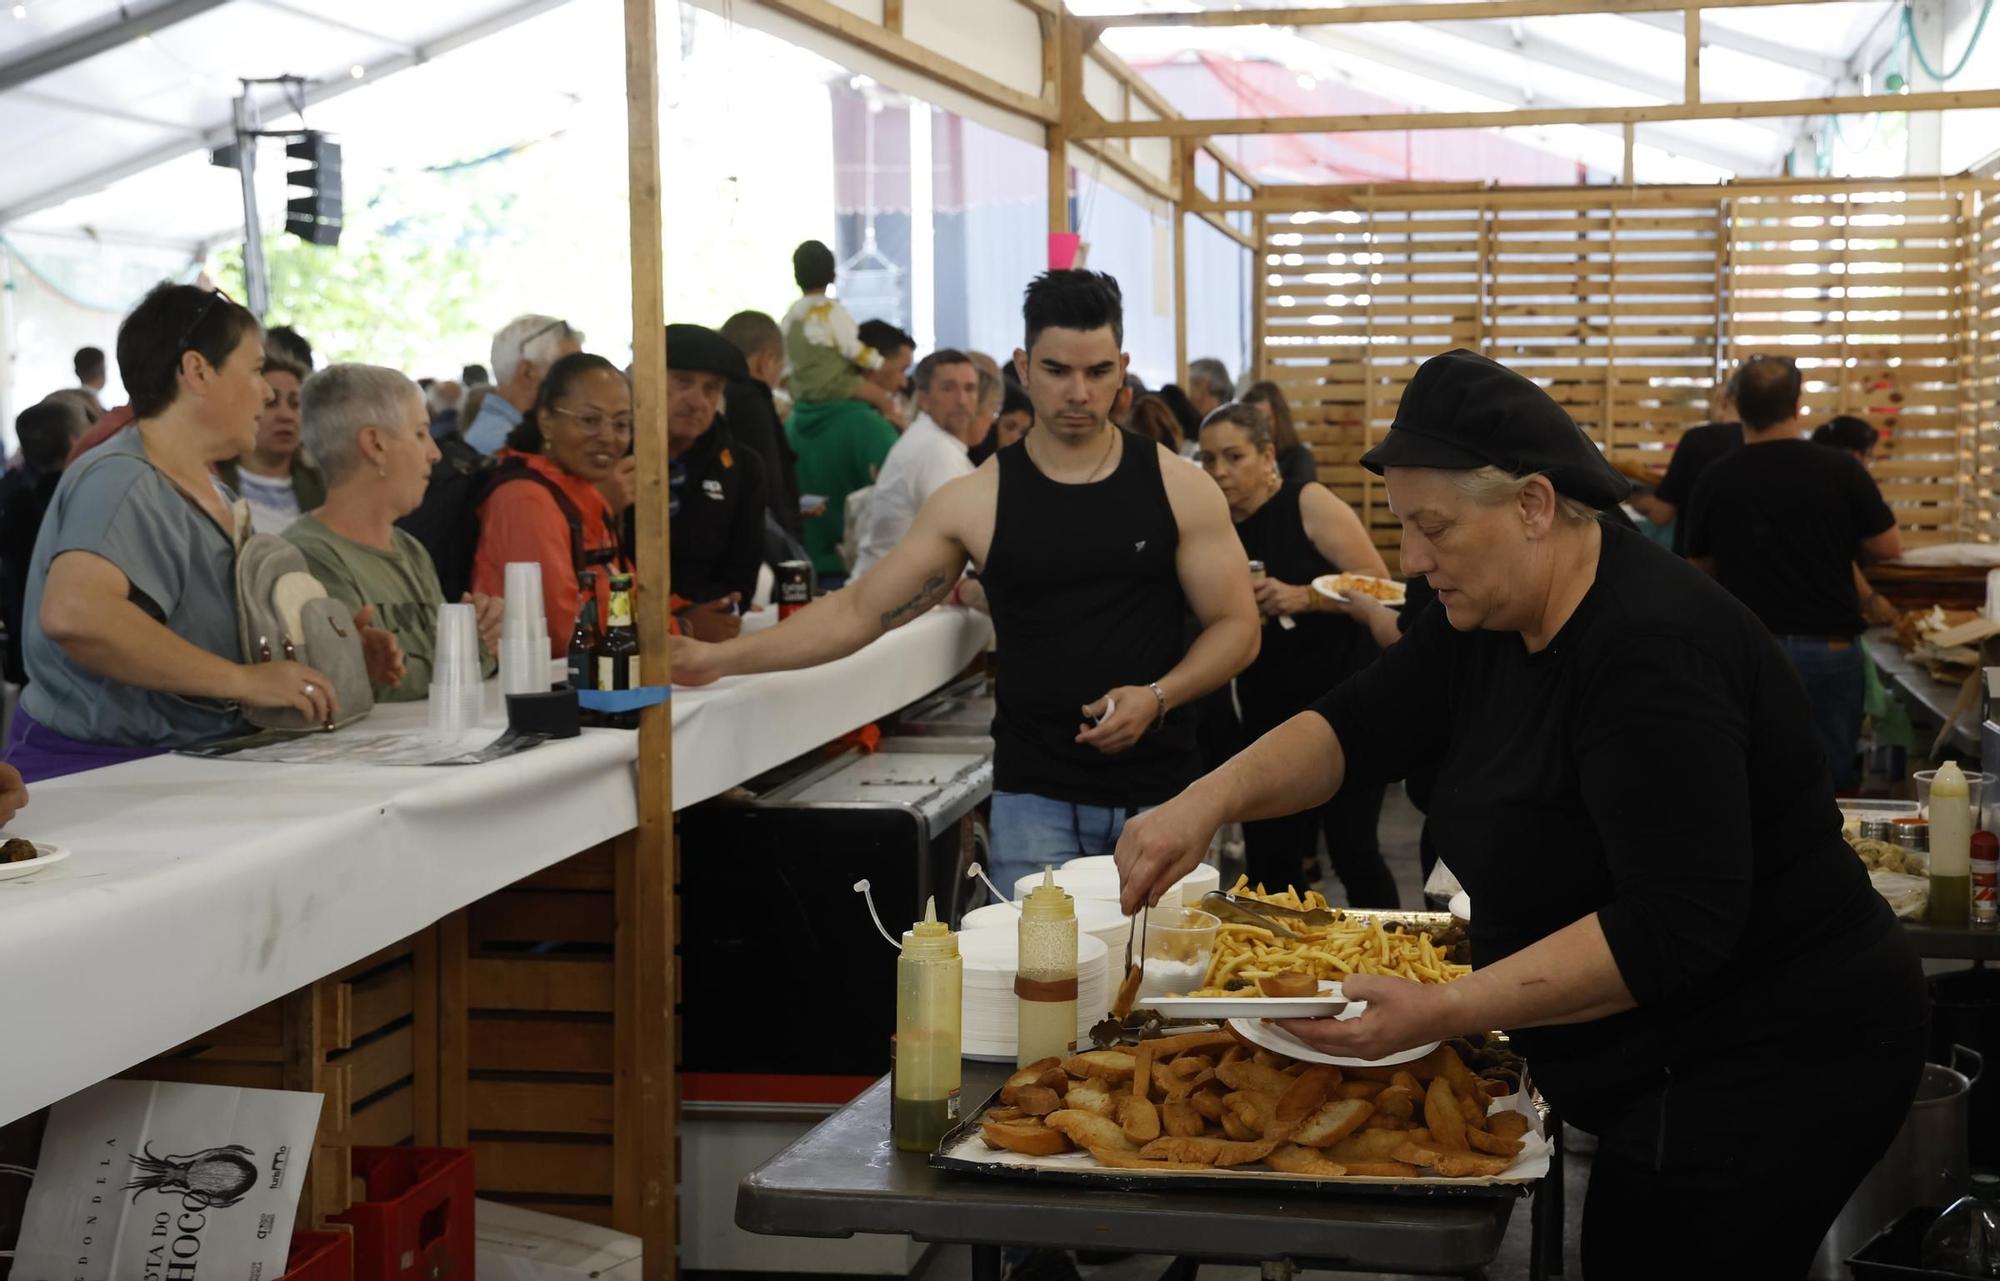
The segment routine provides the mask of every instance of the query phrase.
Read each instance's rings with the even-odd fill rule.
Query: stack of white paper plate
[[[1013,1063],[1015,1057],[1018,1014],[1014,986],[1018,963],[1017,932],[1014,928],[986,928],[960,931],[959,944],[963,965],[962,1052],[966,1058]],[[1108,1011],[1112,994],[1107,985],[1108,951],[1102,941],[1088,934],[1079,934],[1078,1040],[1087,1042],[1089,1029]]]
[[[1116,903],[1119,898],[1120,885],[1117,869],[1108,855],[1100,858],[1077,860],[1054,870],[1054,882],[1078,900],[1093,899]],[[1043,882],[1044,873],[1039,870],[1018,878],[1013,887],[1013,899],[1018,902]]]
[[[1170,893],[1164,901],[1170,905],[1177,901],[1187,906],[1197,906],[1202,895],[1220,888],[1220,871],[1212,865],[1204,863],[1198,866],[1177,884],[1178,900]],[[1093,878],[1091,884],[1097,883],[1097,878],[1108,878],[1111,886],[1110,892],[1102,896],[1115,900],[1119,897],[1114,856],[1082,856],[1065,863],[1058,873],[1058,881],[1064,873]]]
[[[1076,897],[1073,901],[1079,932],[1079,973],[1082,973],[1082,936],[1093,936],[1105,944],[1107,977],[1113,990],[1119,977],[1115,971],[1124,961],[1132,920],[1121,912],[1116,903]],[[964,914],[961,931],[995,929],[1016,930],[1019,918],[1018,904],[991,904]]]

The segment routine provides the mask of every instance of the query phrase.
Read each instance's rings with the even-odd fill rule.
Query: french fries
[[[1002,1101],[980,1119],[986,1147],[1031,1157],[1086,1158],[1110,1169],[1169,1173],[1251,1168],[1312,1178],[1493,1178],[1506,1172],[1526,1147],[1530,1118],[1512,1111],[1486,1116],[1487,1086],[1449,1046],[1400,1067],[1349,1069],[1299,1063],[1202,1034],[1144,1042],[1134,1050],[1098,1051],[1073,1056],[1062,1064],[1038,1063],[1009,1077]],[[1053,1100],[1062,1105],[1044,1113],[1040,1109]]]
[[[1337,920],[1324,928],[1300,925],[1290,934],[1244,923],[1224,922],[1218,930],[1210,966],[1200,989],[1183,995],[1198,997],[1256,997],[1273,995],[1273,984],[1283,993],[1311,994],[1320,980],[1340,980],[1353,974],[1389,975],[1428,983],[1444,983],[1470,973],[1470,967],[1449,962],[1425,934],[1384,930],[1379,920],[1336,912]],[[1289,887],[1282,895],[1251,888],[1246,877],[1239,877],[1232,894],[1299,911],[1335,910],[1316,890],[1302,895]],[[1315,987],[1304,990],[1300,979],[1310,980]]]

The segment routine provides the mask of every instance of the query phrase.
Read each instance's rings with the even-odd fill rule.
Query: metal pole
[[[244,214],[245,234],[243,259],[246,295],[245,306],[262,320],[269,308],[268,281],[256,195],[255,166],[259,124],[258,111],[247,82],[243,93],[235,100],[233,113]]]

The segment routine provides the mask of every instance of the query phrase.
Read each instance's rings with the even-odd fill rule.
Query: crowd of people
[[[992,863],[999,884],[1079,854],[1115,854],[1129,910],[1158,898],[1240,822],[1253,880],[1309,883],[1323,846],[1352,906],[1399,905],[1375,832],[1387,787],[1402,782],[1427,814],[1424,843],[1474,895],[1474,976],[1443,988],[1355,976],[1364,1017],[1294,1028],[1323,1050],[1366,1056],[1492,1026],[1515,1030],[1555,1106],[1600,1137],[1583,1243],[1592,1271],[1650,1276],[1665,1228],[1762,1190],[1762,1151],[1793,1151],[1789,1210],[1678,1242],[1669,1254],[1772,1275],[1793,1271],[1902,1120],[1922,1057],[1923,992],[1913,953],[1841,840],[1832,796],[1854,780],[1869,560],[1899,553],[1896,521],[1864,466],[1878,438],[1865,421],[1838,418],[1807,437],[1795,364],[1757,356],[1726,380],[1718,420],[1687,432],[1664,474],[1635,490],[1541,388],[1488,358],[1455,350],[1422,363],[1386,436],[1365,456],[1400,527],[1405,607],[1313,590],[1323,573],[1391,574],[1371,530],[1323,483],[1280,383],[1236,384],[1220,360],[1193,361],[1186,385],[1149,389],[1129,372],[1117,282],[1087,270],[1049,271],[1025,289],[1022,346],[1005,361],[950,347],[924,353],[895,325],[856,321],[832,295],[834,256],[813,241],[793,255],[800,298],[781,318],[744,310],[716,327],[669,325],[665,382],[674,675],[681,684],[830,662],[947,601],[989,612],[997,638]],[[242,732],[246,710],[286,709],[314,725],[336,723],[335,682],[241,623],[240,561],[250,539],[282,537],[357,631],[376,699],[425,697],[442,602],[472,603],[490,668],[510,562],[539,564],[550,641],[559,654],[591,591],[632,570],[637,482],[631,376],[563,317],[529,313],[498,329],[485,367],[437,382],[358,362],[316,367],[311,346],[211,288],[162,283],[120,325],[115,358],[128,403],[106,411],[104,353],[78,352],[77,382],[19,415],[20,459],[0,484],[0,577],[9,679],[23,686],[0,786],[8,807],[35,781]],[[818,576],[818,599],[784,623],[742,631],[775,570],[805,564]],[[1856,1070],[1801,1078],[1790,1069],[1797,1043],[1838,1018]],[[1840,1128],[1791,1126],[1797,1111],[1844,1117]]]

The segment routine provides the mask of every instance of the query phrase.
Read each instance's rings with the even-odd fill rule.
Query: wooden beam
[[[1636,127],[1628,122],[1623,127],[1623,160],[1622,179],[1625,185],[1630,186],[1635,183],[1635,163]]]
[[[1052,123],[1055,112],[1044,98],[1024,93],[836,5],[830,0],[759,0],[763,6],[876,55],[900,67],[923,74],[986,103],[1037,122]]]
[[[2000,88],[1889,95],[1856,95],[1750,102],[1677,103],[1595,108],[1531,108],[1488,111],[1334,115],[1328,116],[1183,119],[1152,121],[1088,121],[1081,123],[1076,137],[1200,137],[1254,134],[1319,134],[1611,124],[1650,124],[1697,120],[1854,114],[1882,111],[1917,112],[2000,107]]]
[[[1201,149],[1217,162],[1218,166],[1236,178],[1246,186],[1255,191],[1259,185],[1257,181],[1241,163],[1231,156],[1219,145],[1210,140],[1203,144]]]
[[[902,36],[904,28],[904,0],[883,0],[883,12],[882,25],[887,31]]]
[[[1958,175],[1945,177],[1855,178],[1762,178],[1715,184],[1662,184],[1631,187],[1499,186],[1483,183],[1285,184],[1264,187],[1256,198],[1232,201],[1193,201],[1192,208],[1213,212],[1316,212],[1338,209],[1457,209],[1503,204],[1511,208],[1549,206],[1558,208],[1634,204],[1670,207],[1678,203],[1706,203],[1718,198],[1889,193],[1945,195],[1966,191],[2000,194],[2000,179]],[[1874,212],[1899,213],[1902,206],[1886,203]]]
[[[1256,252],[1261,248],[1252,235],[1239,229],[1228,221],[1226,217],[1205,211],[1195,211],[1194,216],[1198,217],[1218,232],[1245,249]]]
[[[1688,104],[1695,104],[1701,101],[1700,66],[1702,16],[1700,8],[1688,8],[1684,14],[1684,31],[1685,57],[1683,87],[1683,101]]]
[[[1171,208],[1172,225],[1174,338],[1176,380],[1183,387],[1189,382],[1187,261],[1186,244],[1186,196],[1193,190],[1195,145],[1185,140],[1174,142],[1174,172],[1179,190]]]
[[[1176,200],[1179,194],[1169,178],[1164,178],[1148,169],[1133,156],[1100,140],[1077,142],[1078,148],[1116,171],[1150,195],[1160,200]]]
[[[1334,8],[1320,7],[1221,9],[1186,12],[1135,12],[1091,15],[1085,20],[1094,27],[1171,27],[1320,26],[1368,23],[1493,19],[1600,14],[1620,15],[1710,9],[1825,3],[1830,0],[1459,0],[1451,3],[1377,3]]]
[[[613,1219],[621,1229],[641,1236],[644,1281],[670,1281],[679,1274],[677,1040],[674,1011],[677,979],[673,829],[671,707],[663,702],[642,711],[639,735],[638,828],[615,842],[613,1150]],[[638,467],[637,496],[638,627],[647,684],[670,684],[669,614],[670,572],[662,199],[656,0],[624,0],[633,353],[633,409]]]

